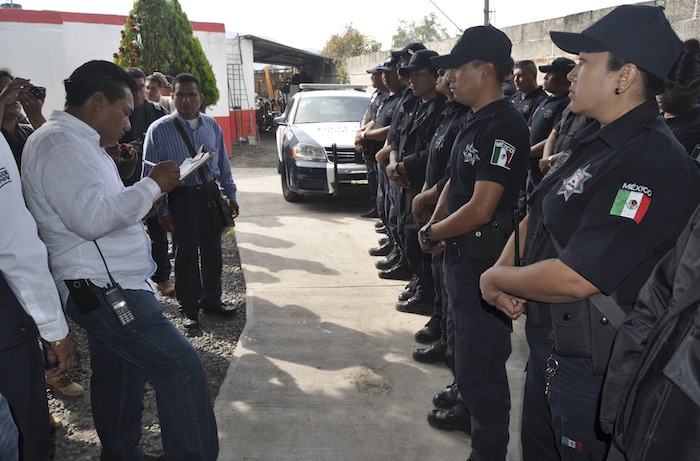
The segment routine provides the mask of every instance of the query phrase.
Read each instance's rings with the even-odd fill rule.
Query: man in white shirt
[[[163,162],[152,169],[149,175],[127,188],[121,183],[115,164],[102,147],[114,145],[130,128],[129,116],[133,110],[134,82],[123,69],[106,61],[91,61],[77,68],[66,81],[66,110],[53,112],[48,122],[33,134],[24,149],[22,180],[28,206],[34,215],[42,238],[48,248],[53,276],[66,303],[68,315],[88,332],[92,372],[91,386],[93,419],[102,443],[101,460],[164,459],[145,456],[138,444],[141,434],[140,423],[144,378],[155,387],[164,449],[168,460],[215,460],[218,453],[216,426],[205,374],[197,352],[164,316],[150,277],[156,267],[150,255],[149,241],[141,221],[158,197],[180,184],[178,165],[172,162]],[[118,316],[125,313],[123,300],[131,315]],[[121,287],[112,298],[115,285]]]
[[[74,344],[68,337],[68,328],[54,282],[49,271],[46,248],[39,238],[36,224],[25,205],[17,163],[5,138],[0,135],[0,214],[5,222],[0,233],[0,366],[5,372],[0,384],[0,393],[6,399],[12,414],[6,411],[6,405],[0,406],[0,426],[3,430],[0,440],[0,457],[4,459],[14,451],[16,456],[18,439],[20,460],[49,460],[48,407],[45,392],[44,362],[36,337],[42,337],[49,363],[58,365],[46,372],[47,376],[57,376],[74,364]],[[31,86],[27,79],[15,79],[0,93],[0,108]],[[20,436],[14,439],[6,436],[5,429],[14,420]],[[0,111],[0,125],[4,115]]]

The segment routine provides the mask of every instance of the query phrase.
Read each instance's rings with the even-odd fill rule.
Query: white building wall
[[[47,96],[44,106],[44,114],[48,116],[51,110],[61,110],[65,101],[63,82],[77,67],[90,60],[96,59],[113,61],[113,55],[118,49],[125,17],[110,15],[85,15],[85,22],[80,21],[81,15],[73,13],[64,16],[71,19],[62,23],[63,14],[59,12],[40,12],[28,10],[0,10],[0,42],[14,46],[4,46],[0,54],[0,67],[9,68],[15,76],[30,78],[33,84],[47,87]],[[228,117],[228,93],[226,73],[226,38],[223,24],[219,25],[206,24],[207,28],[221,31],[195,30],[194,35],[198,38],[215,74],[220,95],[219,103],[207,110],[207,114],[216,117]]]
[[[44,107],[44,115],[48,117],[50,110],[63,108],[65,100],[65,94],[62,81],[67,78],[71,71],[66,71],[66,49],[64,45],[63,25],[56,24],[0,23],[0,43],[9,44],[15,44],[15,46],[4,46],[0,54],[0,67],[7,68],[11,71],[13,75],[31,79],[32,84],[47,87],[47,95]]]

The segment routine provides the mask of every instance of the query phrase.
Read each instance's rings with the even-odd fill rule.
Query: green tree
[[[178,0],[136,0],[126,21],[122,33],[118,52],[114,54],[114,62],[121,67],[137,66],[148,74],[157,71],[173,76],[183,72],[190,73],[199,78],[204,96],[204,107],[214,104],[218,101],[220,96],[212,67],[203,51],[201,44],[193,34],[191,25]]]
[[[400,24],[396,32],[392,37],[392,48],[396,49],[401,48],[410,43],[417,42],[424,43],[442,40],[449,38],[446,28],[438,21],[436,14],[432,12],[426,16],[418,23],[414,21],[400,20]]]
[[[335,65],[339,80],[343,83],[347,83],[349,79],[347,72],[342,64],[342,59],[349,57],[361,55],[376,52],[381,50],[381,43],[370,37],[363,34],[350,23],[344,26],[344,30],[340,33],[334,34],[329,38],[321,52],[322,55],[329,56],[335,58]]]

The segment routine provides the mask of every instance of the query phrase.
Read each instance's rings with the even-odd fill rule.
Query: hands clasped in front
[[[515,320],[524,313],[526,300],[510,294],[506,293],[498,288],[494,283],[494,272],[495,266],[483,273],[480,278],[480,288],[483,299],[488,303],[503,313],[512,320]]]

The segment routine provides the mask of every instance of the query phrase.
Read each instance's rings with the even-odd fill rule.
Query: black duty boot
[[[401,261],[401,255],[400,251],[395,244],[392,250],[385,258],[375,262],[375,268],[382,270],[389,269]]]
[[[395,306],[397,310],[401,312],[410,313],[428,316],[432,316],[434,310],[432,302],[428,302],[417,298],[414,296],[405,301],[398,301]]]
[[[430,344],[438,340],[442,336],[441,323],[441,317],[433,316],[424,327],[415,333],[414,337],[417,342],[425,344]]]
[[[399,294],[398,299],[400,301],[405,301],[414,296],[416,288],[416,284],[418,283],[418,278],[414,276],[409,282],[406,286],[403,292]]]
[[[387,242],[377,247],[371,248],[369,250],[369,254],[372,256],[385,256],[389,255],[394,248],[393,242],[387,240]]]
[[[454,407],[457,403],[459,391],[458,389],[457,382],[453,380],[453,383],[449,385],[439,392],[433,396],[432,402],[435,407],[444,409],[448,409]]]
[[[413,273],[404,258],[400,258],[399,262],[398,262],[390,268],[379,271],[378,276],[383,279],[400,280],[404,280],[406,281],[410,280],[413,275]]]
[[[419,362],[426,363],[436,363],[445,362],[445,354],[447,345],[445,336],[443,335],[437,342],[426,348],[418,348],[413,351],[413,359]]]
[[[447,431],[463,431],[470,435],[471,429],[471,417],[468,412],[458,413],[454,407],[449,409],[434,409],[430,411],[427,417],[428,422],[434,428]]]

